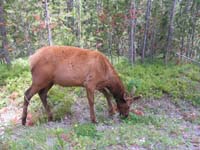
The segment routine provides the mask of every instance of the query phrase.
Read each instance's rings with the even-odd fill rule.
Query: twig
[[[184,55],[182,55],[178,53],[174,54],[177,56],[180,56],[193,62],[194,63],[198,64],[199,66],[200,64],[200,62],[197,61]]]

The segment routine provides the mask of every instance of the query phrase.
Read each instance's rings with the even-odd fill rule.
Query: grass
[[[65,127],[57,125],[49,126],[40,123],[47,122],[45,111],[40,101],[38,96],[34,96],[31,102],[29,111],[35,118],[36,125],[33,127],[8,127],[4,135],[0,137],[0,149],[9,149],[13,150],[28,149],[54,150],[61,149],[109,149],[116,148],[116,146],[126,149],[136,146],[147,148],[153,147],[156,149],[160,149],[159,145],[164,149],[176,149],[185,142],[182,135],[182,126],[177,118],[166,118],[166,116],[151,114],[142,116],[138,116],[131,113],[129,117],[118,123],[109,118],[108,120],[103,116],[98,116],[100,123],[95,125],[90,123],[67,125]],[[136,89],[135,95],[142,94],[146,100],[147,98],[158,99],[166,95],[172,98],[174,102],[182,100],[191,101],[195,105],[200,106],[200,93],[199,95],[200,79],[199,74],[200,68],[191,64],[181,65],[177,66],[172,64],[166,66],[160,62],[139,64],[132,66],[125,60],[120,60],[120,62],[114,66],[118,71],[120,76],[128,90],[131,91],[132,87]],[[24,91],[28,88],[31,83],[31,77],[27,61],[26,59],[20,59],[15,61],[10,68],[4,65],[0,65],[1,74],[0,75],[0,108],[10,104],[9,97],[14,92],[18,93],[16,100],[18,104],[22,105]],[[66,113],[71,113],[71,108],[76,98],[86,96],[84,90],[77,88],[63,88],[55,85],[50,91],[48,95],[48,101],[51,105],[55,120],[61,120]],[[100,114],[106,106],[106,102],[98,101],[98,104],[96,108],[97,114]],[[196,124],[199,124],[199,120],[197,120]]]
[[[169,125],[167,129],[168,130],[164,130],[163,122],[166,121],[166,118],[159,118],[160,122],[155,122],[151,120],[158,120],[155,117],[151,118],[149,117],[137,120],[137,122],[133,116],[129,118],[128,123],[125,121],[117,125],[118,124],[111,123],[107,125],[106,124],[107,128],[101,128],[106,125],[102,124],[95,125],[90,123],[82,124],[76,124],[72,126],[64,128],[60,127],[51,127],[39,126],[24,128],[19,129],[21,130],[15,130],[11,129],[7,131],[3,138],[2,146],[7,147],[12,150],[25,149],[73,149],[105,149],[111,146],[116,145],[120,145],[125,148],[126,147],[130,147],[133,145],[137,145],[143,147],[150,147],[154,143],[158,143],[162,144],[166,148],[170,148],[175,147],[182,143],[183,141],[181,134],[177,133],[173,138],[171,137],[172,129],[176,129],[176,133],[179,129],[179,125],[174,126],[174,120],[168,120],[168,124],[171,124],[171,129]],[[11,136],[16,140],[9,140]]]
[[[145,97],[150,98],[160,98],[167,94],[169,96],[176,100],[182,99],[191,101],[195,105],[200,105],[200,95],[199,91],[200,85],[200,79],[199,75],[200,69],[199,67],[191,64],[181,65],[177,65],[171,64],[166,66],[161,62],[159,61],[152,63],[136,64],[132,66],[125,60],[121,59],[119,63],[115,65],[115,66],[118,71],[120,76],[129,92],[133,88],[137,89],[135,95],[141,94]],[[29,69],[28,63],[26,59],[18,59],[13,62],[12,66],[8,67],[4,65],[0,65],[0,83],[1,89],[0,98],[3,99],[0,103],[0,108],[6,105],[8,96],[14,92],[18,92],[19,101],[22,102],[23,98],[24,91],[30,86],[31,82],[31,75]],[[80,97],[85,94],[80,88],[69,88],[66,90],[63,88],[55,87],[55,89],[50,91],[49,95],[50,97],[50,103],[55,104],[59,104],[64,98],[68,98],[67,94],[74,98],[73,94]],[[72,101],[71,97],[68,102]]]
[[[200,76],[199,78],[200,67],[190,64],[180,65],[170,64],[166,66],[161,62],[159,61],[152,63],[137,64],[133,66],[129,65],[127,61],[126,60],[122,60],[118,65],[117,63],[116,67],[119,71],[120,76],[126,85],[129,91],[134,87],[136,90],[136,94],[141,94],[145,97],[152,98],[160,98],[167,94],[167,95],[172,97],[175,100],[182,99],[191,101],[194,105],[200,105],[200,100],[199,102],[200,96],[199,90],[200,86]]]
[[[31,85],[31,76],[27,59],[18,59],[14,61],[13,61],[11,66],[7,66],[2,64],[0,66],[0,100],[1,98],[0,105],[0,109],[5,106],[9,105],[10,100],[9,100],[12,93],[17,93],[17,96],[15,100],[20,105],[23,103],[24,99],[24,93],[27,88]],[[73,104],[74,100],[74,93],[70,91],[74,88],[65,88],[57,86],[55,86],[50,90],[49,94],[48,101],[50,104],[50,106],[53,106],[52,110],[54,114],[54,119],[56,120],[60,120],[66,113],[70,113],[71,111],[71,105]],[[48,120],[45,114],[45,111],[42,105],[38,95],[35,95],[31,100],[30,111],[35,116],[33,116],[35,121],[43,122]],[[79,88],[74,91],[77,93],[81,93]]]

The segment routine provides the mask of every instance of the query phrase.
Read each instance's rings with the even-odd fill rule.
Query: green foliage
[[[59,145],[61,148],[64,148],[64,141],[61,137],[62,133],[63,133],[63,129],[62,128],[58,128],[55,130],[55,134],[57,138]]]
[[[13,61],[12,65],[8,67],[4,65],[0,65],[0,72],[1,70],[0,79],[1,87],[3,86],[4,87],[1,93],[0,94],[1,101],[0,102],[0,108],[8,104],[8,97],[14,92],[18,93],[17,94],[17,103],[21,103],[25,100],[23,99],[25,90],[31,85],[31,74],[29,68],[27,59],[15,59],[17,60]],[[64,117],[64,115],[71,112],[71,107],[74,101],[75,97],[74,98],[74,93],[70,91],[70,88],[66,88],[55,86],[48,92],[49,98],[48,96],[48,101],[52,107],[52,110],[54,117],[55,120],[59,120]],[[38,121],[43,122],[47,120],[46,113],[40,100],[38,96],[36,94],[31,100],[30,111],[33,113],[34,121],[40,120]]]
[[[114,148],[120,145],[124,148],[131,147],[132,145],[136,145],[144,147],[149,147],[156,143],[162,144],[162,148],[171,147],[183,144],[183,140],[180,133],[178,131],[179,129],[178,122],[173,120],[168,119],[168,121],[166,122],[162,122],[162,126],[165,123],[169,126],[164,130],[159,126],[149,123],[153,121],[141,121],[144,123],[135,123],[133,126],[132,122],[125,122],[118,124],[111,124],[105,125],[101,124],[97,125],[89,124],[76,124],[71,127],[64,128],[58,127],[37,126],[30,128],[24,128],[19,132],[12,131],[8,132],[0,139],[0,144],[3,138],[2,146],[3,145],[8,148],[13,150],[24,149],[78,149],[111,149],[111,145]],[[172,137],[170,135],[171,132],[174,132],[175,128],[177,134]],[[15,138],[15,140],[10,140],[11,136]],[[135,120],[135,117],[132,117],[132,120]]]
[[[48,94],[49,96],[49,102],[52,107],[53,111],[52,110],[54,117],[55,120],[59,120],[63,118],[67,113],[71,113],[71,107],[74,102],[74,98],[73,93],[71,93],[67,91],[69,89],[61,87],[57,86],[54,87],[50,90]]]
[[[143,64],[137,64],[133,66],[130,65],[127,60],[122,60],[120,63],[116,64],[116,67],[119,71],[120,76],[124,82],[126,86],[129,91],[133,88],[136,88],[136,95],[141,94],[145,97],[149,97],[160,98],[166,94],[174,98],[175,100],[180,99],[185,99],[190,101],[194,103],[195,104],[199,104],[198,98],[199,100],[200,98],[199,90],[200,82],[199,75],[200,69],[199,67],[191,64],[183,65],[178,65],[170,64],[166,66],[161,62],[157,61],[152,63],[147,62]]]
[[[96,127],[95,125],[90,123],[85,123],[87,124],[75,124],[74,126],[74,130],[78,137],[79,136],[87,136],[91,138],[94,138],[98,136],[97,132]]]
[[[162,122],[162,120],[158,118],[151,116],[153,115],[145,116],[141,116],[131,113],[130,113],[129,117],[124,119],[124,122],[131,125],[132,123],[132,125],[139,124],[144,124],[148,125],[151,124],[157,126],[159,126]]]
[[[15,78],[17,80],[18,78],[22,78],[28,74],[29,74],[29,67],[26,59],[18,59],[14,61],[13,61],[11,66],[9,66],[1,64],[0,67],[0,86],[2,86],[8,84],[9,81]]]

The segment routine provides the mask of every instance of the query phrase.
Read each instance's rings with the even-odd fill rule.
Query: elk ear
[[[124,100],[127,101],[131,98],[130,97],[126,91],[123,96]]]
[[[131,97],[133,97],[135,93],[136,89],[136,87],[134,85],[133,88],[132,88],[130,93]]]
[[[130,101],[129,99],[129,105],[130,105],[135,101],[140,99],[141,97],[142,99],[142,95],[137,96],[133,97],[132,98]]]

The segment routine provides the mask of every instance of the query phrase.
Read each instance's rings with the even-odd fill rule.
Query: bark
[[[166,65],[168,63],[168,59],[169,55],[168,57],[170,51],[173,37],[173,26],[174,16],[175,12],[176,0],[173,0],[173,1],[170,13],[169,22],[168,32],[167,41],[166,52],[165,50],[164,59]]]
[[[189,58],[190,52],[190,48],[191,40],[190,36],[191,38],[191,28],[188,28],[187,41],[187,51],[186,56],[188,56]],[[185,11],[186,17],[187,15],[189,19],[190,16],[187,14],[189,13],[191,0],[187,0],[186,9],[185,7]]]
[[[108,42],[108,51],[111,61],[112,65],[113,63],[112,48],[113,39],[112,36],[112,26],[109,25],[107,32],[108,30],[107,34]],[[109,6],[110,8],[109,4],[110,6],[109,0],[107,0],[107,5],[108,11],[109,13]],[[108,14],[108,16],[109,22],[108,20],[109,24],[112,20],[111,16]]]
[[[130,38],[130,43],[129,54],[129,58],[132,65],[135,61],[136,59],[136,55],[135,40],[135,31],[136,23],[136,19],[135,15],[137,14],[133,13],[134,11],[135,13],[135,0],[133,0],[131,1],[130,12],[132,12],[131,14],[130,17],[130,36],[129,34]]]
[[[145,22],[145,27],[144,36],[142,48],[142,62],[144,62],[145,55],[145,51],[147,46],[147,35],[149,28],[149,22],[150,18],[149,20],[150,16],[151,4],[151,0],[148,0],[147,3],[146,11],[145,18],[146,24]]]
[[[180,60],[181,61],[182,61],[182,57],[184,54],[184,36],[181,36],[181,43],[180,54],[181,54],[179,58]]]
[[[81,24],[81,3],[82,5],[81,0],[76,1],[78,2],[78,6],[77,4],[78,10],[78,36],[77,34],[78,38],[78,44],[81,48],[82,46],[82,42],[81,37],[82,39],[81,34],[82,27]]]
[[[191,40],[192,40],[191,43],[191,48],[194,52],[195,53],[194,56],[196,59],[196,51],[194,49],[194,44],[196,29],[196,24],[198,17],[196,17],[200,8],[200,4],[198,3],[196,3],[196,9],[195,7],[192,13],[192,27]]]
[[[67,4],[66,2],[67,6],[66,13],[67,13],[66,18],[66,23],[67,27],[71,29],[74,34],[75,31],[74,26],[75,22],[74,24],[75,20],[74,22],[74,17],[68,15],[68,13],[72,12],[74,8],[74,0],[67,0]]]
[[[8,64],[12,63],[11,62],[9,57],[9,53],[7,49],[8,47],[7,36],[6,32],[6,28],[5,25],[6,27],[6,22],[4,18],[4,13],[3,4],[3,0],[0,0],[0,33],[2,37],[2,50],[0,50],[0,58],[2,58],[6,60],[4,61]]]
[[[49,45],[53,45],[52,38],[52,36],[50,26],[50,17],[48,9],[48,4],[47,0],[45,0],[45,15],[46,27],[48,31],[48,39]]]
[[[155,49],[154,51],[155,47],[155,43],[156,33],[156,26],[157,22],[156,17],[153,22],[152,29],[153,27],[152,31],[151,40],[150,55],[153,60]]]
[[[68,0],[67,3],[67,12],[71,12],[73,10],[74,4],[74,0]]]

